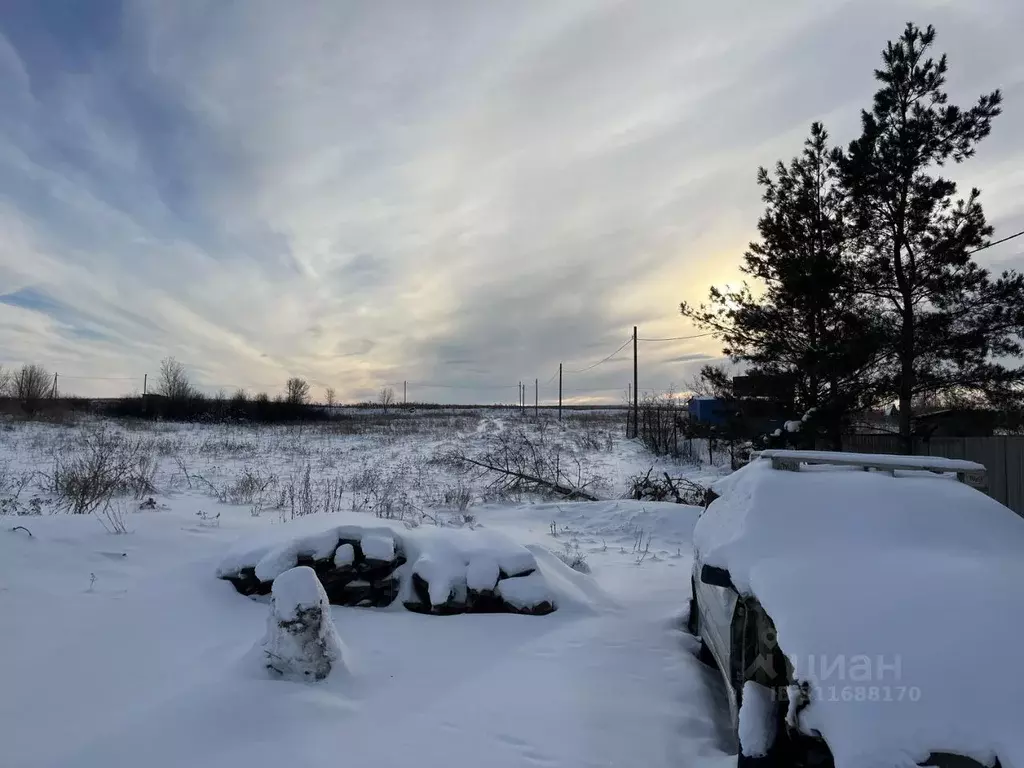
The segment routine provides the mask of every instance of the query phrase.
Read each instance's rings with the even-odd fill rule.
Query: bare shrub
[[[655,394],[645,393],[638,403],[638,414],[637,435],[647,449],[656,455],[680,456],[682,447],[686,445],[687,429],[687,410],[674,391],[670,390],[663,394]]]
[[[666,502],[699,506],[707,506],[710,489],[685,478],[672,478],[666,473],[662,473],[662,477],[656,476],[652,477],[653,467],[643,474],[637,474],[629,479],[630,487],[630,497],[636,500]]]
[[[559,443],[550,443],[541,435],[528,435],[522,427],[490,435],[480,455],[467,456],[460,447],[450,451],[446,460],[469,469],[488,474],[493,478],[485,493],[486,497],[503,496],[524,492],[596,501],[597,497],[588,490],[591,486],[603,485],[602,479],[590,470],[582,454],[568,449]]]
[[[156,470],[156,463],[152,456],[144,450],[144,442],[140,439],[131,440],[104,427],[87,433],[80,453],[67,459],[60,455],[55,459],[52,474],[49,479],[50,491],[57,496],[57,507],[73,514],[88,514],[104,505],[117,495],[130,493],[137,499],[154,492],[153,478]]]
[[[318,478],[313,475],[311,465],[306,463],[283,483],[280,489],[277,504],[283,521],[313,514],[338,512],[342,510],[344,485],[341,479],[337,477]],[[254,515],[259,514],[253,510]]]
[[[560,560],[571,568],[581,573],[590,573],[591,569],[587,561],[587,555],[581,549],[578,540],[574,538],[571,540],[563,543],[563,550],[553,552]]]
[[[258,469],[254,469],[246,466],[236,478],[223,491],[219,496],[219,500],[225,503],[240,505],[260,503],[268,492],[277,482],[277,477],[272,473],[265,473]]]
[[[39,498],[31,500],[26,504],[21,499],[22,494],[32,481],[35,473],[29,472],[17,472],[11,471],[9,462],[3,462],[0,466],[0,515],[26,515],[37,514],[41,512],[40,502]]]
[[[461,513],[465,512],[472,502],[473,496],[472,490],[470,486],[460,480],[443,488],[441,494],[441,502],[444,507],[456,510]]]
[[[395,395],[393,387],[384,387],[380,390],[379,397],[379,402],[385,414],[395,401]]]
[[[129,512],[128,505],[118,500],[107,499],[102,506],[94,509],[97,519],[108,533],[120,535],[128,532],[127,524]]]
[[[408,468],[402,466],[392,467],[387,473],[377,464],[370,466],[364,466],[350,481],[350,487],[353,493],[352,505],[353,511],[368,511],[380,518],[405,520],[408,512],[413,508],[408,496],[405,478]]]
[[[337,404],[337,399],[336,390],[332,387],[326,387],[324,391],[324,402],[327,407],[332,408]]]
[[[636,564],[641,565],[650,553],[650,548],[653,538],[653,534],[645,531],[644,529],[637,527],[634,532],[634,541],[632,554],[634,555]]]

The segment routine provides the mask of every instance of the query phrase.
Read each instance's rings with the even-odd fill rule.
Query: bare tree
[[[299,405],[306,403],[309,396],[310,386],[304,379],[297,377],[288,378],[286,385],[286,390],[285,401],[290,404]]]
[[[394,404],[395,398],[395,394],[392,387],[384,387],[380,390],[379,397],[379,402],[385,414],[390,406]]]
[[[11,381],[10,388],[14,397],[23,401],[30,406],[50,395],[52,391],[52,376],[45,368],[36,364],[25,364],[19,371],[15,373]]]
[[[185,366],[173,357],[166,357],[161,362],[158,380],[155,392],[173,401],[180,401],[187,400],[193,393],[193,388],[189,380]]]
[[[329,407],[334,407],[337,403],[336,390],[332,387],[327,387],[324,392],[325,404]]]
[[[11,373],[0,365],[0,397],[6,397],[10,395],[11,377]]]

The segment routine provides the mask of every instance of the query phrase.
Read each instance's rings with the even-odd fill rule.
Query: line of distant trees
[[[273,396],[263,392],[250,395],[242,388],[231,394],[207,395],[193,384],[184,365],[173,357],[163,358],[152,390],[142,395],[92,401],[84,398],[62,397],[57,389],[55,376],[40,364],[26,364],[13,371],[0,366],[0,399],[13,402],[18,410],[29,416],[49,411],[98,411],[110,416],[183,421],[248,421],[265,423],[327,420],[339,405],[336,390],[332,387],[325,388],[322,403],[312,402],[310,383],[300,377],[291,377],[286,381],[283,393]],[[362,405],[375,405],[387,413],[395,404],[395,394],[393,388],[385,386],[380,391],[376,402]],[[89,406],[90,402],[101,402],[99,407]]]

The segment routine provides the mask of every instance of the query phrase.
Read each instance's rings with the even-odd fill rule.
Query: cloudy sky
[[[961,103],[1000,86],[1006,109],[974,160],[954,172],[961,183],[979,185],[997,237],[1024,228],[1024,63],[1019,49],[1024,7],[1020,0],[926,1],[922,0],[804,1],[576,0],[367,2],[7,0],[0,5],[0,364],[38,362],[61,375],[61,389],[91,396],[136,391],[167,354],[179,358],[202,387],[278,391],[291,374],[350,398],[367,398],[385,383],[410,381],[410,398],[440,401],[514,401],[518,381],[540,379],[542,400],[551,400],[558,363],[581,371],[617,348],[637,324],[643,339],[695,334],[678,313],[679,301],[702,299],[710,284],[731,282],[760,210],[755,168],[796,154],[811,120],[824,120],[837,141],[848,142],[874,89],[871,73],[883,45],[909,20],[935,24],[951,63],[950,92]],[[682,385],[719,347],[707,338],[640,344],[640,389]],[[620,359],[565,377],[566,394],[583,400],[618,401],[632,375],[625,349]],[[1024,266],[1021,248],[1009,244],[981,253],[987,266]]]

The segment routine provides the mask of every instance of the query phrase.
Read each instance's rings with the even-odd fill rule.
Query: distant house
[[[999,412],[992,410],[960,408],[950,408],[917,415],[914,418],[914,433],[924,437],[963,437],[990,436],[994,434],[1000,416]]]

